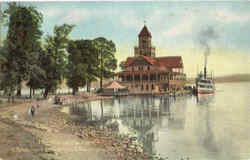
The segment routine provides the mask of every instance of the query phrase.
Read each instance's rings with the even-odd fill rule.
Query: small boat
[[[195,82],[196,84],[196,92],[198,95],[201,94],[214,94],[215,92],[215,86],[214,79],[212,73],[210,74],[211,75],[207,74],[207,70],[206,65],[207,58],[205,55],[205,60],[204,73],[200,72],[197,77]]]

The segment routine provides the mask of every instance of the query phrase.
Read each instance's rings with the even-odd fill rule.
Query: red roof
[[[165,66],[169,68],[183,68],[182,57],[180,56],[170,56],[166,57],[161,57],[155,58],[160,65],[161,66]]]
[[[169,73],[166,71],[122,71],[117,74],[122,75],[128,75],[135,74],[133,75],[145,74],[160,73]]]
[[[150,32],[148,30],[146,26],[145,27],[145,24],[143,28],[139,34],[140,38],[142,36],[152,37]]]
[[[128,57],[125,63],[125,67],[128,67],[131,63],[132,65],[132,63],[135,59],[135,57]]]
[[[126,67],[130,65],[135,61],[133,60],[137,60],[135,59],[139,57],[137,57],[128,57],[125,63],[125,65]],[[139,56],[142,57],[146,60],[146,61],[152,65],[155,63],[155,59],[147,56]]]
[[[139,56],[142,57],[149,63],[154,66],[158,66],[160,68],[164,67],[171,68],[183,68],[182,57],[180,56],[173,56],[163,57],[159,57],[155,58],[146,56]],[[138,57],[128,57],[126,62],[125,65],[127,67],[133,63]]]
[[[145,60],[146,58],[147,62],[149,62],[152,66],[155,62],[155,59],[152,58],[147,56],[143,56]]]

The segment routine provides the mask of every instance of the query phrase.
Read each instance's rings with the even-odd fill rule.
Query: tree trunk
[[[101,51],[101,70],[100,83],[100,87],[102,90],[103,86],[103,53]]]
[[[90,81],[87,81],[87,92],[90,92],[90,83],[91,85]]]
[[[11,91],[10,94],[9,94],[13,104],[14,102],[14,91]]]
[[[44,92],[44,98],[46,99],[48,95],[49,89],[47,87]]]
[[[8,103],[12,102],[11,101],[11,94],[9,92],[8,97]]]
[[[103,79],[101,74],[100,84],[100,88],[103,88]]]
[[[76,94],[78,91],[78,87],[74,88],[73,87],[72,95],[76,95]]]
[[[21,87],[21,82],[19,82],[16,95],[19,96],[21,96],[21,91],[22,85]]]
[[[35,89],[33,89],[33,97],[35,94]]]
[[[31,100],[32,96],[32,88],[30,88],[30,96],[29,96]]]
[[[12,95],[12,103],[14,103],[14,95]]]

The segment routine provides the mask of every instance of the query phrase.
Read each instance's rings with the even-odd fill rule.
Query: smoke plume
[[[210,46],[212,41],[217,39],[218,37],[218,35],[214,28],[215,27],[210,26],[206,26],[208,27],[202,29],[198,34],[198,41],[200,45],[201,45],[203,49],[204,48],[205,63],[205,67],[207,63],[207,56],[210,55]]]

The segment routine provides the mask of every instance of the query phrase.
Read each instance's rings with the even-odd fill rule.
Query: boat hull
[[[215,91],[208,91],[200,90],[198,89],[197,93],[200,94],[215,94]]]
[[[215,85],[213,81],[214,80],[201,79],[199,80],[198,80],[196,84],[197,90],[197,94],[215,94]]]

